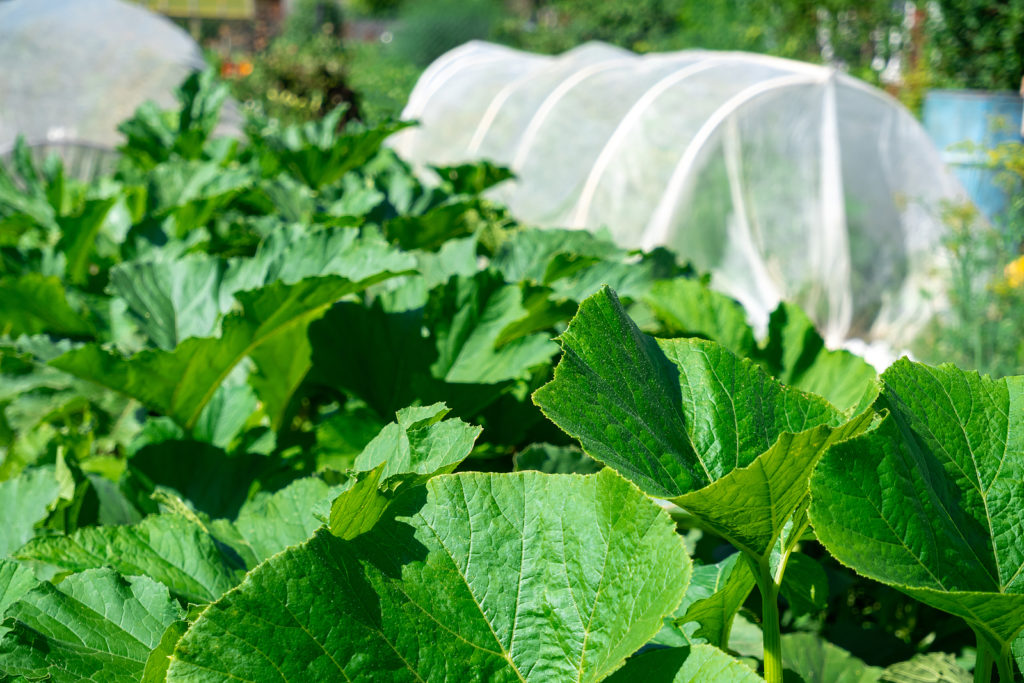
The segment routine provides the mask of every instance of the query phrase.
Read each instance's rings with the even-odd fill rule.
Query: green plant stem
[[[1000,683],[1013,683],[1015,680],[1015,673],[1011,655],[1007,647],[1007,651],[1002,653],[996,660]]]
[[[977,657],[974,670],[974,675],[973,679],[974,683],[990,683],[993,661],[992,652],[979,638],[977,650]]]
[[[778,605],[779,584],[775,582],[767,562],[763,562],[759,564],[759,577],[757,582],[762,598],[762,624],[764,655],[764,677],[767,683],[783,683],[783,677],[780,624]]]

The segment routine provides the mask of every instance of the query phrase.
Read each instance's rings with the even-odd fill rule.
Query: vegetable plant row
[[[486,163],[434,169],[437,181],[427,186],[381,144],[405,123],[338,129],[339,111],[317,123],[285,128],[254,120],[241,141],[211,137],[226,91],[206,73],[184,82],[178,112],[145,106],[121,126],[127,140],[115,175],[88,180],[69,178],[56,158],[40,164],[20,145],[0,182],[0,681],[770,681],[961,681],[1016,680],[1024,615],[1024,381],[900,360],[880,376],[848,352],[827,350],[804,313],[783,303],[758,341],[738,303],[714,292],[673,253],[631,253],[589,233],[522,227],[482,193],[510,175]],[[845,586],[883,601],[898,594],[901,611],[938,624],[927,642],[908,645],[903,657],[869,664],[828,640],[831,634],[872,625],[841,622]],[[929,649],[928,642],[972,631],[974,656]]]

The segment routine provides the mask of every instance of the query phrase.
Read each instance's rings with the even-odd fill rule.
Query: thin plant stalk
[[[996,659],[996,664],[999,675],[1000,683],[1013,683],[1015,680],[1015,669],[1008,645],[1005,651],[1000,654]]]
[[[762,600],[762,631],[764,655],[764,677],[767,683],[783,683],[783,674],[780,618],[778,604],[778,598],[781,586],[781,578],[788,554],[777,571],[778,579],[773,573],[768,560],[753,561],[756,581]]]
[[[974,671],[974,675],[973,679],[974,683],[990,683],[993,664],[994,662],[990,648],[985,644],[979,640],[977,650],[977,656]]]

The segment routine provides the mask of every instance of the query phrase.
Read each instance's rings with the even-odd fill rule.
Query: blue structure
[[[1015,93],[971,90],[937,90],[927,93],[923,114],[924,127],[942,153],[945,161],[949,164],[980,211],[990,220],[1006,209],[1007,199],[1005,189],[996,182],[997,171],[988,166],[987,150],[1005,142],[1021,142],[1022,98]]]

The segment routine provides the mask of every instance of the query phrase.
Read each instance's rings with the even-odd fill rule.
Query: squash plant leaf
[[[518,284],[507,284],[500,275],[492,271],[483,271],[472,278],[457,276],[435,291],[428,304],[426,315],[433,322],[438,358],[431,366],[433,377],[451,383],[468,383],[491,384],[519,378],[530,368],[548,362],[558,349],[548,335],[536,332],[550,326],[553,321],[548,316],[547,298],[530,299],[527,288]]]
[[[56,584],[40,582],[7,609],[4,620],[0,624],[0,672],[33,680],[44,679],[58,681],[108,681],[112,683],[134,683],[141,679],[152,651],[158,647],[167,628],[185,615],[164,585],[144,576],[122,577],[110,569],[102,568],[75,574]]]
[[[818,459],[830,445],[856,435],[872,422],[870,412],[849,420],[823,399],[779,384],[750,360],[741,359],[714,342],[696,339],[657,340],[642,333],[625,313],[615,294],[606,288],[585,301],[561,339],[563,354],[552,381],[537,391],[533,398],[550,419],[579,441],[591,456],[614,468],[651,495],[672,500],[753,558],[768,561],[779,538],[791,549],[806,522],[807,480]]]
[[[765,677],[772,683],[782,682],[777,599],[786,564],[807,524],[808,479],[827,448],[855,436],[873,424],[874,414],[869,410],[851,419],[822,398],[778,383],[750,359],[742,359],[714,342],[700,339],[657,340],[642,333],[625,312],[615,294],[606,287],[584,302],[560,340],[564,351],[552,381],[534,393],[534,401],[555,424],[580,441],[587,454],[619,471],[650,495],[671,500],[747,555],[764,601]]]
[[[820,563],[807,555],[796,553],[790,557],[784,579],[781,585],[781,594],[795,617],[822,611],[827,607],[829,595],[829,586],[826,572]]]
[[[704,644],[698,644],[693,646],[652,650],[631,658],[623,668],[607,679],[608,683],[631,683],[638,680],[647,683],[763,683],[763,679],[737,659],[717,648]]]
[[[35,534],[35,526],[46,518],[48,513],[61,494],[60,486],[53,465],[26,469],[18,476],[0,483],[0,519],[4,520],[0,528],[0,558],[6,557],[30,540]]]
[[[859,414],[869,407],[876,394],[877,374],[870,364],[846,350],[829,350],[808,316],[796,306],[783,301],[770,316],[767,336],[760,345],[756,342],[742,305],[725,295],[714,291],[703,280],[677,278],[656,283],[645,299],[668,330],[676,335],[702,337],[718,343],[738,355],[755,360],[770,374],[783,383],[822,396],[835,406],[852,414]]]
[[[768,334],[763,348],[756,357],[768,368],[770,373],[782,382],[822,396],[841,409],[857,414],[867,409],[877,394],[877,374],[874,368],[863,359],[846,350],[831,350],[825,347],[823,339],[808,316],[797,306],[783,301],[770,316]]]
[[[848,652],[813,633],[789,633],[782,636],[783,663],[787,670],[797,673],[805,683],[876,683],[883,672],[880,668],[868,665]]]
[[[442,400],[460,416],[476,415],[507,391],[512,381],[529,377],[531,369],[548,364],[558,349],[547,328],[568,316],[543,294],[521,284],[507,284],[495,271],[483,271],[472,277],[456,276],[430,291],[426,306],[412,310],[388,311],[378,299],[371,307],[343,302],[310,327],[309,336],[313,346],[314,381],[353,393],[367,402],[384,419],[413,402]],[[360,329],[361,335],[348,334],[350,329]]]
[[[379,149],[384,140],[393,133],[414,124],[410,122],[386,121],[372,127],[349,125],[342,133],[337,129],[346,108],[338,106],[320,120],[291,125],[278,132],[267,135],[265,144],[275,152],[276,158],[282,167],[304,182],[312,189],[318,189],[336,182],[350,171],[366,163]]]
[[[667,619],[664,627],[652,643],[675,647],[703,643],[722,648],[727,647],[734,618],[755,585],[755,579],[748,562],[744,561],[741,553],[734,553],[718,563],[694,566],[692,579],[683,601],[673,616]]]
[[[890,413],[875,430],[832,448],[811,480],[812,518],[819,539],[836,558],[859,573],[894,587],[932,606],[964,618],[996,658],[1008,658],[1011,643],[1024,626],[1024,506],[1020,484],[1024,476],[1024,376],[995,380],[948,365],[933,368],[903,359],[884,372],[881,403]]]
[[[11,276],[0,278],[0,334],[14,336],[44,333],[75,337],[92,336],[95,332],[93,326],[71,307],[67,301],[64,287],[56,276],[46,276],[36,272],[16,277]]]
[[[349,540],[371,529],[382,516],[398,494],[409,486],[423,483],[432,477],[452,472],[470,453],[483,428],[455,419],[443,420],[450,410],[442,403],[429,406],[407,408],[397,412],[396,421],[384,427],[355,460],[354,470],[358,473],[352,484],[335,499],[331,507],[329,525],[333,535]]]
[[[278,280],[286,284],[293,284],[310,277],[336,274],[356,282],[384,271],[403,272],[416,267],[414,256],[393,249],[377,232],[332,228],[309,230],[306,226],[283,225],[266,235],[252,258],[223,259],[203,254],[192,254],[176,260],[133,261],[116,266],[110,270],[110,291],[125,301],[146,334],[158,347],[169,350],[189,337],[205,337],[214,334],[222,316],[233,307],[236,293],[259,288]]]
[[[135,526],[102,526],[82,528],[70,535],[38,537],[14,554],[20,560],[44,563],[63,572],[79,572],[87,569],[109,566],[126,576],[145,574],[169,587],[175,595],[195,603],[211,602],[242,580],[244,570],[240,558],[227,546],[219,542],[197,519],[179,514],[161,514],[148,517]]]
[[[240,537],[252,552],[258,563],[288,547],[306,541],[323,522],[315,516],[319,505],[325,508],[331,496],[331,486],[315,476],[298,479],[279,491],[259,494],[242,506],[233,525]],[[220,540],[227,541],[219,532],[216,521],[213,528],[214,533]]]
[[[752,357],[756,355],[757,346],[752,327],[748,324],[746,312],[739,302],[710,288],[707,283],[699,279],[677,278],[654,284],[645,299],[665,326],[675,336],[698,336],[718,343],[739,356]]]
[[[304,544],[274,556],[204,612],[177,645],[167,680],[265,680],[355,679],[384,676],[426,681],[461,680],[516,681],[564,680],[597,681],[607,676],[651,637],[684,596],[691,563],[668,515],[610,470],[593,476],[471,473],[439,476],[405,491],[371,530],[346,542],[323,530]]]
[[[140,683],[165,683],[167,673],[170,663],[170,658],[177,643],[187,630],[189,623],[185,618],[173,622],[167,627],[158,644],[152,651],[147,659]]]
[[[6,559],[0,559],[0,619],[2,619],[7,609],[29,591],[38,583],[32,571],[25,565]],[[2,635],[2,627],[0,627],[0,635]]]
[[[483,428],[468,424],[458,419],[443,419],[450,411],[442,402],[428,406],[406,408],[396,412],[396,421],[385,426],[355,460],[354,469],[361,472],[370,470],[382,464],[386,465],[381,476],[385,478],[398,474],[409,473],[428,476],[450,472],[468,456]]]
[[[155,167],[148,176],[148,209],[153,222],[160,221],[162,225],[160,229],[169,237],[180,239],[192,231],[208,224],[215,215],[224,211],[236,198],[253,185],[255,177],[250,170],[241,168],[224,168],[219,163],[185,160],[173,160]]]
[[[535,443],[528,446],[514,456],[514,471],[536,470],[551,474],[590,474],[599,471],[602,465],[591,458],[576,446],[559,446],[547,443]]]
[[[971,674],[957,664],[955,657],[951,654],[939,652],[933,652],[925,654],[919,654],[906,661],[893,664],[885,668],[880,679],[887,683],[970,683],[974,680]]]
[[[217,389],[242,360],[249,356],[255,364],[252,382],[275,426],[281,423],[290,397],[311,367],[309,341],[306,332],[311,321],[318,318],[339,299],[392,276],[391,272],[385,271],[359,281],[333,276],[308,278],[291,285],[275,282],[260,289],[236,294],[242,309],[224,318],[221,337],[187,339],[172,351],[147,350],[127,358],[93,344],[73,350],[51,361],[51,366],[123,393],[172,418],[188,431],[192,430]]]

